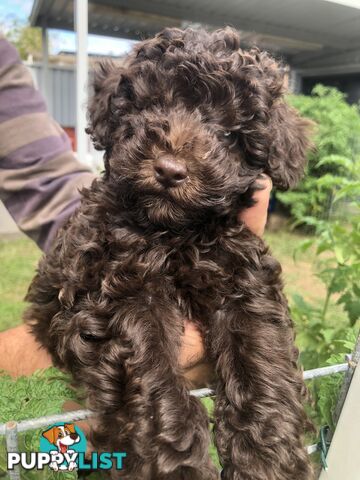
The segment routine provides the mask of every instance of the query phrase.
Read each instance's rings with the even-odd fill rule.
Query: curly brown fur
[[[238,211],[250,205],[258,174],[266,172],[279,189],[294,185],[303,174],[308,138],[308,123],[283,101],[283,74],[274,60],[265,52],[241,50],[237,32],[228,28],[211,33],[200,30],[166,29],[155,37],[137,44],[123,66],[103,62],[96,75],[88,129],[96,147],[105,150],[105,173],[83,192],[82,206],[59,234],[51,251],[42,259],[26,299],[33,303],[25,315],[38,339],[52,355],[56,365],[66,368],[87,391],[89,405],[97,414],[92,441],[99,450],[127,450],[125,470],[113,473],[114,477],[135,480],[212,480],[220,477],[208,457],[209,436],[207,416],[200,402],[190,395],[177,358],[186,317],[192,319],[202,331],[206,348],[217,374],[215,421],[215,438],[223,468],[223,478],[230,480],[310,480],[312,469],[301,439],[308,422],[301,402],[305,388],[299,371],[292,324],[282,290],[281,269],[261,240],[236,219]],[[172,188],[165,188],[155,179],[154,162],[166,156],[187,168],[187,180]]]

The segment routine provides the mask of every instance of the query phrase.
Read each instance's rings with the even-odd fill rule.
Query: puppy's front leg
[[[178,363],[178,357],[182,327],[182,319],[177,310],[169,307],[165,301],[153,298],[149,302],[146,298],[129,300],[118,306],[116,317],[120,320],[111,319],[119,325],[118,337],[102,356],[103,367],[98,369],[103,375],[102,381],[97,380],[93,397],[96,411],[100,412],[94,432],[94,444],[119,449],[127,453],[123,470],[112,472],[113,477],[135,480],[211,480],[218,478],[218,473],[209,460],[208,450],[209,442],[208,421],[206,412],[199,400],[190,395]],[[117,395],[109,394],[111,388],[119,388]]]
[[[224,469],[222,478],[230,480],[309,480],[313,477],[310,461],[302,442],[302,437],[307,420],[301,401],[302,394],[305,390],[301,373],[296,367],[297,351],[293,343],[293,331],[277,270],[273,260],[264,256],[260,264],[247,271],[240,271],[235,290],[225,301],[224,305],[215,315],[209,340],[209,348],[216,364],[218,383],[216,391],[215,424],[216,443]],[[253,287],[249,293],[250,280]]]

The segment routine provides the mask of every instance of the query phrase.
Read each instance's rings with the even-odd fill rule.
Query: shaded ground
[[[283,276],[285,284],[285,290],[289,298],[295,293],[299,293],[305,297],[308,301],[317,302],[325,296],[325,287],[315,274],[314,269],[315,257],[314,253],[310,250],[304,254],[297,255],[294,260],[294,252],[299,245],[308,237],[295,233],[287,231],[279,231],[277,232],[267,232],[265,238],[270,247],[273,254],[281,263],[283,270]]]
[[[322,307],[325,301],[326,291],[325,287],[321,280],[317,277],[316,272],[320,270],[314,249],[310,248],[306,253],[294,253],[301,243],[309,237],[286,230],[282,230],[275,232],[266,232],[265,239],[269,245],[273,254],[281,263],[283,270],[283,276],[285,287],[285,291],[291,307],[293,295],[301,295],[308,302],[314,305]],[[347,324],[347,317],[343,310],[342,306],[333,302],[337,300],[338,294],[333,295],[328,309],[327,320],[330,325],[339,325],[343,323]]]

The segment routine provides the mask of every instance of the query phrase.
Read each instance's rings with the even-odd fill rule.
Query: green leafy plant
[[[309,153],[307,172],[303,180],[295,190],[276,194],[281,203],[287,207],[296,225],[303,224],[304,217],[314,217],[326,220],[333,214],[333,204],[334,196],[339,187],[345,182],[353,179],[353,173],[356,163],[359,159],[360,147],[360,111],[357,105],[349,105],[346,101],[345,95],[334,88],[316,85],[310,96],[300,95],[292,95],[288,97],[288,102],[297,109],[301,115],[315,121],[314,150]]]
[[[360,317],[360,210],[359,206],[360,192],[360,165],[355,163],[349,169],[352,178],[342,178],[332,191],[332,207],[334,211],[342,201],[341,209],[342,215],[336,215],[335,219],[327,220],[308,215],[299,217],[299,221],[313,228],[314,236],[302,242],[295,253],[306,252],[311,248],[315,250],[317,257],[318,276],[325,286],[325,297],[315,304],[308,302],[300,295],[294,295],[292,305],[292,315],[299,331],[298,341],[301,351],[301,361],[306,369],[318,367],[325,364],[344,362],[344,353],[350,353],[354,345]],[[314,399],[316,421],[319,425],[326,424],[333,428],[332,415],[342,377],[337,375],[329,378],[314,381],[311,385]],[[333,312],[334,307],[342,310],[347,321],[340,322]]]
[[[316,400],[313,406],[312,417],[318,425],[328,425],[333,432],[335,428],[333,414],[338,401],[340,390],[343,380],[343,374],[339,373],[322,378],[314,379],[309,385],[312,395]],[[339,353],[333,354],[329,357],[325,363],[327,365],[331,365],[343,363],[345,362],[345,355],[352,352],[356,341],[356,333],[354,329],[348,329],[343,339],[337,339],[336,342]]]
[[[22,60],[27,60],[29,56],[31,56],[38,61],[42,57],[42,40],[41,29],[36,27],[31,27],[28,23],[23,21],[18,18],[14,18],[11,23],[0,25],[5,32],[7,39],[14,44]]]
[[[65,400],[77,399],[75,392],[69,385],[69,377],[55,368],[50,368],[46,370],[40,371],[28,377],[21,377],[15,380],[5,373],[0,376],[0,424],[12,420],[21,420],[30,419],[61,412],[61,407]],[[21,478],[28,480],[76,480],[77,474],[73,472],[55,472],[46,467],[42,472],[37,470],[21,471]],[[42,429],[36,429],[19,434],[19,450],[27,452],[38,452],[41,433]],[[5,438],[0,436],[0,478],[6,471]]]
[[[301,221],[305,224],[313,227],[315,235],[301,244],[298,248],[304,252],[312,246],[316,247],[316,254],[323,257],[319,263],[321,268],[318,275],[326,287],[326,296],[321,311],[315,313],[315,317],[319,317],[325,324],[329,308],[331,297],[337,297],[336,303],[342,305],[347,314],[350,326],[354,326],[356,322],[360,317],[360,288],[359,284],[360,274],[360,210],[359,206],[360,192],[360,166],[357,162],[352,169],[353,179],[343,179],[333,194],[332,204],[335,206],[346,197],[347,203],[342,205],[343,216],[332,221],[328,221],[309,216],[302,217]]]

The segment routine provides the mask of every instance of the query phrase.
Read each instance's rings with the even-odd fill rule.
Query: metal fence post
[[[5,431],[6,447],[7,453],[19,453],[17,430],[17,422],[14,421],[10,421],[6,423]],[[11,480],[20,480],[20,469],[19,465],[15,465],[13,470],[8,470],[8,475]]]
[[[352,356],[348,358],[348,363],[349,367],[346,372],[339,395],[337,404],[336,405],[333,416],[333,420],[335,425],[339,419],[352,379],[355,369],[357,365],[360,361],[360,332],[359,334],[354,349]]]
[[[334,433],[326,457],[326,467],[322,471],[319,480],[337,480],[341,479],[348,480],[359,480],[360,464],[359,448],[360,442],[360,411],[359,407],[360,397],[360,368],[354,366],[354,373],[346,395]]]

